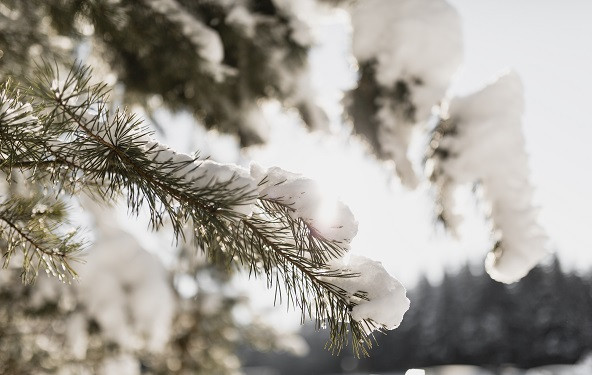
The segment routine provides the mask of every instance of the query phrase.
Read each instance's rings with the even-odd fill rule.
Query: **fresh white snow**
[[[216,78],[221,78],[222,71],[221,64],[224,57],[224,48],[219,33],[194,17],[175,0],[144,0],[144,2],[157,12],[165,16],[172,22],[179,25],[181,31],[195,46],[200,57],[210,64],[211,71]]]
[[[351,278],[326,278],[333,284],[343,289],[348,294],[350,301],[357,305],[352,308],[351,316],[355,321],[371,320],[378,325],[376,329],[382,326],[387,329],[394,329],[399,326],[405,313],[410,308],[410,302],[406,295],[406,291],[402,284],[385,270],[381,263],[360,255],[350,254],[350,255],[332,262],[332,268],[350,274],[359,274],[359,277]],[[367,301],[354,295],[360,292],[366,292]]]
[[[78,283],[65,284],[52,277],[42,276],[35,285],[30,299],[32,306],[40,307],[47,302],[58,302],[72,312],[67,322],[66,330],[67,346],[74,358],[82,359],[86,357],[88,342],[87,328],[90,321],[94,320],[100,325],[102,338],[116,343],[125,351],[146,350],[150,352],[159,352],[169,340],[171,327],[176,308],[174,293],[168,280],[167,272],[159,259],[142,248],[134,237],[120,228],[118,223],[111,217],[109,210],[104,210],[87,201],[84,207],[93,213],[96,220],[96,240],[91,251],[84,256],[85,263],[75,265],[80,276]],[[118,367],[123,364],[112,358],[107,358],[104,364],[106,368]],[[135,357],[129,357],[124,367],[139,368],[139,363]]]
[[[3,124],[16,125],[21,125],[35,123],[37,122],[37,118],[31,114],[32,110],[32,107],[30,103],[22,102],[18,102],[8,97],[5,89],[0,92],[0,119]],[[27,127],[26,130],[30,131],[31,127]]]
[[[292,218],[302,220],[313,227],[326,239],[338,243],[343,250],[348,251],[350,243],[357,233],[358,225],[350,209],[340,201],[336,201],[322,195],[317,184],[311,179],[289,172],[277,167],[273,167],[266,170],[254,163],[251,166],[251,174],[259,183],[259,197],[284,204],[291,208],[290,214]]]
[[[482,189],[482,201],[487,203],[486,209],[501,245],[487,256],[486,269],[494,279],[507,283],[519,280],[547,254],[547,237],[537,221],[538,211],[532,204],[533,189],[528,179],[529,171],[522,130],[522,117],[524,108],[522,84],[517,74],[511,71],[476,93],[463,97],[454,98],[450,103],[447,116],[453,131],[444,135],[438,142],[437,148],[446,150],[448,158],[433,158],[436,181],[435,185],[444,191],[442,203],[446,212],[453,210],[455,205],[452,192],[459,185],[478,182]]]
[[[359,63],[374,63],[376,84],[389,92],[374,99],[379,108],[377,116],[380,126],[378,130],[378,138],[382,152],[394,160],[398,174],[404,184],[412,188],[416,187],[418,180],[407,155],[414,125],[425,123],[432,114],[432,108],[444,98],[451,80],[462,60],[462,36],[459,16],[455,9],[443,0],[367,0],[357,2],[351,11],[351,17],[353,28],[353,53]],[[392,90],[405,91],[405,99],[394,97]],[[408,108],[412,108],[411,115]]]

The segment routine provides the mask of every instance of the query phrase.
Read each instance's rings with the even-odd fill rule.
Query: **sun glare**
[[[315,225],[321,228],[329,228],[335,225],[336,222],[338,222],[338,215],[337,202],[333,196],[327,190],[321,194],[321,199],[320,203],[317,208],[315,214]]]

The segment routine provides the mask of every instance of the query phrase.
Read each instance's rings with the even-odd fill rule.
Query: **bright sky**
[[[592,12],[592,3],[572,1],[569,7],[550,1],[513,1],[479,2],[472,0],[453,0],[463,19],[465,42],[465,63],[453,88],[454,93],[464,94],[477,90],[508,67],[515,69],[524,81],[527,108],[524,121],[527,149],[531,157],[532,181],[536,188],[535,204],[541,207],[540,221],[551,237],[551,246],[568,265],[589,266],[592,262],[592,238],[587,232],[592,226],[592,200],[586,193],[592,191],[592,179],[585,161],[592,160],[587,144],[592,136],[592,126],[586,101],[592,98],[592,75],[587,73],[592,63],[592,49],[586,44],[592,39],[592,24],[588,19]],[[468,258],[481,263],[490,245],[488,232],[476,210],[469,211],[459,242],[434,229],[431,220],[431,200],[426,186],[414,192],[406,191],[392,175],[389,166],[379,165],[365,155],[364,146],[345,135],[332,137],[309,136],[299,126],[273,127],[269,145],[248,155],[264,165],[276,165],[312,177],[349,204],[360,224],[359,233],[353,245],[354,251],[382,261],[394,275],[409,284],[415,282],[419,270],[426,270],[436,279],[445,265],[455,265]],[[351,62],[346,59],[349,54],[348,36],[340,18],[326,22],[319,36],[320,46],[311,53],[313,80],[321,92],[320,101],[326,105],[334,120],[338,124],[340,91],[351,87],[356,73]],[[269,106],[267,110],[272,122],[287,122],[277,107]],[[474,205],[472,196],[465,192],[463,196],[469,208]],[[288,116],[288,122],[297,123],[296,118]]]

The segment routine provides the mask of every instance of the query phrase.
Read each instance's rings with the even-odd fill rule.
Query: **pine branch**
[[[320,240],[308,248],[301,243],[291,246],[278,237],[275,231],[269,232],[258,228],[258,224],[265,228],[267,223],[262,220],[251,219],[242,221],[246,230],[251,232],[243,237],[255,243],[259,242],[259,248],[264,250],[261,256],[263,260],[263,269],[267,276],[268,286],[272,287],[275,280],[276,290],[276,298],[282,299],[281,290],[277,286],[282,285],[286,290],[287,305],[292,305],[301,309],[303,322],[307,319],[317,319],[317,328],[328,323],[331,337],[330,349],[338,353],[348,342],[348,327],[352,332],[354,353],[367,355],[366,347],[371,347],[371,343],[366,335],[369,331],[363,328],[363,323],[372,326],[371,322],[359,322],[352,320],[349,314],[354,305],[350,302],[349,297],[343,289],[324,280],[331,277],[354,278],[357,274],[337,272],[325,264],[313,261],[311,257],[302,256],[303,251],[318,255],[331,249],[331,243]],[[289,226],[299,226],[298,230],[303,231],[308,226],[301,220],[297,222],[290,221]],[[265,205],[277,205],[280,211],[288,209],[276,203],[260,200]]]
[[[76,271],[70,265],[71,261],[77,260],[76,256],[82,249],[82,243],[76,241],[76,230],[63,233],[61,226],[64,219],[66,208],[64,204],[58,201],[53,201],[40,197],[26,198],[12,197],[10,200],[0,205],[0,237],[6,241],[6,248],[2,252],[4,259],[4,268],[8,267],[13,257],[19,250],[22,256],[22,278],[24,282],[33,282],[41,268],[64,281],[77,277]]]
[[[289,305],[301,309],[303,318],[316,319],[318,328],[325,324],[329,326],[331,338],[329,346],[333,351],[340,351],[352,336],[354,353],[366,355],[371,342],[367,334],[381,325],[370,320],[354,321],[350,313],[357,302],[367,299],[363,291],[351,295],[330,281],[336,278],[354,278],[356,274],[333,269],[328,264],[331,260],[343,256],[349,249],[350,238],[329,237],[307,217],[303,217],[298,207],[300,196],[289,199],[268,196],[262,192],[269,183],[267,175],[258,180],[241,168],[197,159],[174,151],[157,142],[139,119],[123,110],[108,111],[109,92],[104,84],[91,84],[90,68],[76,65],[63,76],[59,68],[44,63],[26,90],[26,99],[31,105],[34,120],[31,124],[42,137],[25,142],[25,148],[37,151],[24,158],[12,158],[8,166],[12,168],[30,168],[34,177],[48,179],[58,190],[77,181],[93,184],[87,189],[99,199],[108,200],[120,194],[125,195],[131,214],[138,215],[143,204],[149,206],[151,227],[156,230],[166,222],[172,225],[176,240],[183,240],[186,226],[193,225],[193,241],[214,260],[245,267],[256,277],[266,276],[269,287],[276,288],[276,300],[286,299]],[[280,180],[272,188],[283,185]]]

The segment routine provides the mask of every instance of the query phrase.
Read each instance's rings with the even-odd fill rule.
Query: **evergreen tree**
[[[166,271],[153,269],[161,275],[159,289],[179,306],[176,312],[159,311],[173,321],[167,348],[142,323],[142,313],[129,306],[143,344],[125,343],[123,331],[108,330],[107,318],[92,308],[102,300],[86,300],[66,285],[41,305],[9,304],[7,315],[22,315],[24,323],[9,322],[5,327],[21,340],[30,340],[26,326],[38,324],[40,330],[56,330],[65,347],[73,346],[67,330],[49,325],[53,319],[76,322],[88,341],[85,353],[7,352],[7,371],[28,372],[27,359],[43,354],[30,364],[51,372],[63,366],[59,358],[73,363],[86,356],[90,370],[142,365],[146,372],[233,371],[235,364],[217,368],[227,351],[207,353],[198,349],[205,337],[215,337],[236,323],[227,311],[238,302],[226,296],[218,307],[220,325],[202,323],[203,294],[191,302],[180,297],[171,285],[181,274],[195,280],[198,274],[214,272],[216,282],[225,284],[235,268],[265,279],[279,301],[301,310],[303,319],[316,319],[316,327],[328,326],[330,334],[329,348],[337,353],[350,342],[355,354],[366,354],[373,341],[371,332],[397,328],[409,304],[404,287],[377,262],[348,253],[358,225],[347,205],[336,203],[337,217],[326,223],[318,212],[323,198],[313,181],[275,167],[267,169],[254,165],[248,169],[177,152],[157,140],[155,129],[161,133],[172,125],[159,124],[153,113],[159,108],[188,111],[205,126],[237,135],[243,147],[266,140],[259,104],[262,100],[277,100],[286,108],[296,108],[302,120],[313,129],[328,129],[326,115],[315,103],[305,57],[313,42],[309,17],[325,6],[343,6],[352,13],[354,53],[361,66],[360,85],[350,93],[348,108],[356,131],[369,139],[380,157],[393,159],[402,182],[412,188],[427,176],[434,186],[437,216],[453,231],[456,221],[451,214],[451,192],[462,182],[478,183],[492,207],[490,218],[500,240],[488,258],[488,269],[494,278],[507,282],[521,278],[543,255],[545,237],[538,228],[532,209],[520,128],[521,105],[487,110],[492,95],[513,103],[522,90],[517,76],[508,76],[473,96],[450,100],[449,112],[441,105],[426,153],[426,166],[432,166],[428,176],[417,173],[407,154],[413,126],[428,123],[433,107],[446,100],[445,91],[460,60],[460,29],[456,12],[442,0],[425,0],[409,6],[408,1],[370,0],[353,3],[273,0],[200,1],[180,0],[92,0],[10,1],[0,2],[0,79],[0,174],[3,178],[0,202],[0,244],[7,276],[2,288],[6,301],[19,301],[38,292],[37,287],[15,286],[13,275],[19,269],[23,282],[51,283],[38,277],[42,271],[67,284],[79,278],[76,263],[87,246],[77,224],[70,224],[71,205],[91,210],[82,197],[89,196],[102,206],[124,200],[131,216],[148,215],[151,230],[168,229],[186,261],[188,245],[204,253],[216,271],[194,266]],[[489,119],[506,124],[502,131],[510,135],[508,156],[518,155],[519,166],[500,177],[498,167],[482,171],[461,168],[468,161],[488,159],[487,152],[475,153],[470,131],[496,132],[496,126],[479,127]],[[124,271],[109,281],[122,296],[146,296],[150,292],[127,279]],[[442,48],[428,49],[425,56],[402,53],[401,42],[414,43],[413,33]],[[419,16],[431,21],[433,27],[417,30],[404,20]],[[235,341],[230,333],[216,347],[228,349]],[[435,341],[454,332],[423,332]],[[105,241],[127,238],[121,231],[112,231]],[[524,205],[508,211],[508,202],[518,199]],[[139,108],[149,120],[145,121],[127,108]],[[396,39],[378,43],[382,35],[392,32]],[[436,305],[448,303],[448,290]],[[480,113],[466,108],[487,107]],[[244,329],[242,337],[253,337]]]

